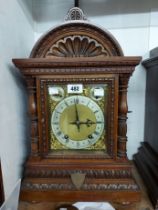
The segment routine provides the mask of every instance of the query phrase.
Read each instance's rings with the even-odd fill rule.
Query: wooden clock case
[[[25,164],[20,199],[27,201],[66,201],[70,202],[79,201],[113,201],[121,203],[132,202],[137,202],[140,198],[140,190],[132,174],[132,166],[127,157],[126,150],[127,135],[126,137],[127,127],[126,123],[128,110],[127,101],[127,95],[128,81],[136,66],[140,61],[141,57],[124,57],[119,45],[110,33],[86,21],[84,16],[78,21],[72,19],[72,13],[68,17],[65,23],[51,30],[42,37],[35,45],[29,59],[13,59],[13,62],[20,70],[25,77],[27,83],[29,95],[29,110],[31,122],[31,130],[30,134],[31,142],[31,152]],[[108,111],[108,122],[107,153],[103,155],[95,153],[87,154],[83,155],[78,152],[73,154],[69,153],[54,154],[49,147],[48,123],[46,109],[46,93],[45,88],[48,83],[66,83],[70,81],[75,82],[91,83],[108,82],[110,89]],[[70,11],[72,12],[76,11],[81,12],[76,7]]]

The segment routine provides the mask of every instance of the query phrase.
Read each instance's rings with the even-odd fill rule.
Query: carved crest
[[[74,7],[72,8],[71,8],[65,18],[65,21],[82,20],[87,20],[87,18],[83,12],[79,7]]]

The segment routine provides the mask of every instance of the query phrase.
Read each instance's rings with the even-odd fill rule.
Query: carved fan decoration
[[[119,56],[123,56],[122,50],[118,43],[113,36],[109,32],[98,27],[88,22],[86,16],[81,9],[77,6],[79,2],[76,1],[75,7],[71,8],[65,18],[65,22],[61,25],[52,29],[42,37],[41,37],[32,50],[30,57],[33,58],[61,58],[68,57],[66,58],[79,57],[100,57]]]
[[[110,56],[110,52],[107,51],[109,50],[105,50],[102,45],[97,42],[97,41],[86,36],[68,36],[67,38],[61,39],[54,44],[48,51],[45,57],[85,57],[109,56]]]

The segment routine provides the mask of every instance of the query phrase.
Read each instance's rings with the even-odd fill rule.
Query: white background
[[[63,22],[65,16],[67,12],[73,5],[73,0],[1,0],[0,3],[0,100],[0,154],[4,178],[4,182],[6,197],[9,193],[17,180],[21,175],[22,168],[27,152],[27,146],[29,141],[27,103],[27,95],[26,88],[23,77],[14,67],[12,63],[12,58],[27,58],[34,44],[41,35],[51,28]],[[143,58],[147,58],[150,49],[158,46],[158,0],[84,0],[80,0],[80,6],[88,17],[89,21],[109,30],[119,42],[126,56],[143,56]],[[128,102],[129,110],[134,111],[128,117],[128,142],[127,146],[128,150],[128,157],[132,160],[132,155],[137,152],[137,148],[140,146],[140,142],[144,140],[144,120],[146,73],[142,66],[139,65],[129,82]]]

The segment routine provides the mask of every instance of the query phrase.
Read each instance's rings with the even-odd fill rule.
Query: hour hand
[[[80,122],[80,124],[84,124],[88,126],[86,127],[91,127],[89,126],[96,124],[100,124],[104,122],[100,121],[97,121],[95,122],[89,119],[88,119],[84,122]]]
[[[81,125],[80,121],[72,121],[74,122],[69,122],[69,124],[76,125],[79,132],[80,130],[80,123]]]

